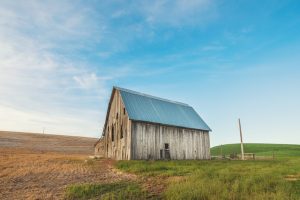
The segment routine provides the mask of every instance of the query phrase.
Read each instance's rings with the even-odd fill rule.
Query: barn
[[[95,145],[95,153],[104,157],[120,160],[129,160],[152,159],[156,160],[161,159],[172,159],[176,160],[189,159],[210,159],[210,146],[209,133],[211,130],[208,126],[191,106],[182,103],[164,99],[122,88],[117,87],[113,87],[107,111],[105,122],[103,129],[102,136]]]

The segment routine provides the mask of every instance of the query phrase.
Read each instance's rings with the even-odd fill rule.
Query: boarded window
[[[120,137],[122,140],[123,136],[123,125],[121,125],[121,132]]]
[[[169,150],[169,144],[167,143],[165,143],[165,150]]]
[[[112,126],[112,141],[114,141],[114,126]]]
[[[125,108],[123,108],[123,113],[125,116],[126,113]]]

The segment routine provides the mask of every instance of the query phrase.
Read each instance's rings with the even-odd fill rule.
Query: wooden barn
[[[105,123],[103,130],[102,136],[95,145],[95,153],[105,157],[120,160],[156,159],[174,159],[178,160],[185,159],[210,159],[210,144],[209,135],[210,129],[207,125],[192,107],[186,104],[168,100],[117,87],[113,87],[108,107]]]

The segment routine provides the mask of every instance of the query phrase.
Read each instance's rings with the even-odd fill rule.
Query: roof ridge
[[[139,92],[128,89],[115,86],[113,88],[127,92],[138,95],[154,99],[162,101],[171,103],[180,105],[184,106],[191,107],[191,106],[185,103],[175,101],[167,99],[162,98],[155,96]]]

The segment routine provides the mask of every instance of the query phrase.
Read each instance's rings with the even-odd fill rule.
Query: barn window
[[[123,125],[121,125],[121,132],[120,137],[122,140],[123,136]]]
[[[114,126],[112,126],[112,141],[114,141]]]
[[[126,113],[125,108],[123,108],[123,113],[125,116]]]
[[[169,144],[167,143],[165,143],[165,150],[169,150]]]

